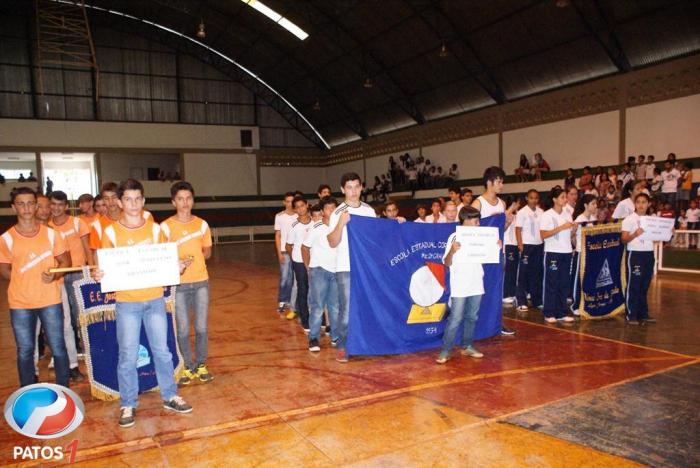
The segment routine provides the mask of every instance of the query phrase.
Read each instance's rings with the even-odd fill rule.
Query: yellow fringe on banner
[[[585,311],[584,306],[583,277],[584,279],[586,260],[586,236],[593,235],[611,233],[621,233],[621,222],[611,224],[588,226],[582,228],[582,242],[581,240],[582,249],[580,256],[581,268],[579,268],[579,278],[581,285],[579,307],[579,312],[582,318],[589,320],[600,320],[609,319],[624,313],[626,306],[625,302],[616,308],[611,312],[603,316],[594,316]],[[621,275],[621,286],[623,291],[626,291],[626,264],[625,260],[626,254],[626,246],[622,254],[620,271]]]

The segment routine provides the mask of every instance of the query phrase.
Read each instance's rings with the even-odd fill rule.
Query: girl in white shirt
[[[598,220],[597,211],[597,200],[595,196],[591,195],[584,195],[579,201],[574,213],[575,217],[576,247],[572,257],[572,301],[571,309],[574,315],[579,315],[580,295],[581,288],[579,275],[580,267],[580,255],[582,248],[582,228],[590,224],[594,224]]]
[[[540,234],[544,242],[543,314],[547,323],[554,323],[558,320],[565,322],[574,322],[573,318],[568,315],[567,300],[569,293],[571,279],[570,274],[572,251],[571,237],[573,224],[571,215],[562,209],[566,203],[566,192],[559,186],[552,189],[550,196],[554,206],[543,214],[540,221]]]
[[[635,212],[623,219],[621,241],[627,245],[627,289],[626,293],[627,323],[631,325],[637,325],[641,322],[656,322],[656,320],[649,317],[648,312],[647,295],[649,286],[653,275],[654,263],[653,241],[639,239],[644,232],[640,225],[640,218],[647,215],[650,201],[649,196],[641,192],[635,199]]]

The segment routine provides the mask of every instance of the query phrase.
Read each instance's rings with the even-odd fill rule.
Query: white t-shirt
[[[311,249],[309,268],[320,267],[330,272],[335,273],[336,269],[337,258],[336,249],[330,247],[327,237],[330,232],[327,225],[320,221],[313,225],[306,238],[303,242],[303,245]]]
[[[481,264],[453,264],[450,267],[450,297],[469,297],[484,294],[483,277],[483,268]],[[448,239],[445,251],[443,255],[443,262],[448,254],[456,237],[456,231]]]
[[[681,177],[680,173],[677,169],[673,168],[670,172],[665,170],[661,172],[661,176],[663,180],[662,189],[662,193],[676,193],[678,189],[678,181]]]
[[[638,237],[627,243],[627,251],[653,251],[653,241],[647,240],[643,240]],[[623,220],[621,230],[633,234],[640,226],[640,216],[636,213],[632,213]]]
[[[560,253],[572,253],[571,234],[571,229],[565,229],[552,236],[544,239],[544,248],[545,252]],[[553,208],[544,212],[540,219],[540,230],[552,230],[562,225],[567,222],[572,222],[572,216],[564,211],[557,213]]]
[[[353,207],[344,202],[339,205],[339,206],[332,214],[329,221],[329,233],[333,231],[337,225],[343,211],[347,211],[351,216],[350,222],[352,222],[352,216],[362,216],[376,218],[376,212],[371,206],[363,202],[357,207]],[[350,267],[349,246],[348,242],[347,225],[342,229],[342,236],[340,242],[336,248],[337,256],[336,272],[350,272]]]
[[[426,223],[426,220],[424,220],[419,217],[415,219],[414,222],[419,223]]]
[[[504,245],[518,246],[517,245],[517,239],[515,233],[515,224],[511,223],[509,227],[505,230],[504,235]]]
[[[476,199],[478,199],[480,203],[480,214],[481,218],[485,218],[496,214],[505,213],[505,203],[502,199],[498,198],[497,202],[494,206],[483,197],[484,196],[480,196]]]
[[[287,237],[287,244],[293,245],[292,252],[292,261],[301,263],[303,260],[301,253],[301,245],[307,232],[312,228],[314,223],[311,221],[305,224],[298,220],[293,223],[293,225]]]
[[[437,223],[446,223],[447,221],[445,216],[441,213],[438,218]],[[430,215],[426,216],[425,223],[434,223],[434,217],[431,213]]]
[[[647,163],[646,166],[646,173],[645,177],[648,181],[649,180],[654,178],[654,171],[655,167],[656,167],[654,163]]]
[[[618,219],[620,220],[625,218],[635,211],[634,203],[631,197],[628,197],[618,203],[616,207],[612,216],[613,219]]]
[[[575,209],[576,208],[572,206],[567,203],[567,204],[564,205],[563,210],[568,213],[571,217],[573,217],[573,213]]]
[[[583,213],[576,218],[575,222],[580,224],[577,226],[576,237],[576,252],[581,252],[582,244],[582,228],[586,226],[588,223],[592,223],[597,221],[597,216],[593,215],[587,218]]]
[[[285,252],[287,237],[292,227],[292,224],[297,220],[298,216],[295,212],[292,216],[283,211],[278,213],[277,213],[275,217],[274,228],[275,231],[280,231],[280,250],[283,254]]]
[[[619,176],[619,177],[622,182],[622,186],[624,187],[628,183],[634,181],[634,175],[630,172],[622,172]]]
[[[527,205],[517,212],[514,225],[522,229],[521,234],[523,244],[532,245],[539,245],[543,243],[540,233],[539,220],[544,212],[541,208],[536,207],[534,211]]]
[[[690,208],[686,210],[686,214],[687,220],[690,223],[695,223],[700,222],[700,208],[692,209]]]
[[[599,196],[598,190],[594,188],[590,188],[592,189],[589,189],[584,192],[584,195],[590,195]]]

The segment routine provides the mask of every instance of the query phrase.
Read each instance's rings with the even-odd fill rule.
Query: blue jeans
[[[177,328],[177,339],[180,350],[183,356],[185,366],[193,371],[199,364],[205,364],[208,356],[208,335],[207,326],[209,299],[209,285],[207,280],[198,282],[184,283],[177,286],[175,307]],[[196,365],[193,365],[190,341],[190,326],[189,313],[192,309],[194,316]]]
[[[68,273],[64,275],[64,283],[68,297],[68,301],[70,309],[71,325],[76,336],[76,343],[78,338],[79,322],[78,315],[79,313],[78,304],[74,290],[74,283],[82,278],[83,276],[82,272],[76,272],[72,273]]]
[[[338,285],[335,274],[328,271],[320,267],[310,268],[309,278],[310,277],[310,328],[309,339],[319,339],[320,335],[320,330],[324,309],[328,311],[331,328],[331,339],[335,341],[337,339],[338,303]]]
[[[450,313],[443,337],[442,353],[449,353],[454,345],[457,333],[463,322],[464,324],[462,340],[461,344],[464,349],[473,345],[473,339],[474,329],[478,318],[478,314],[482,295],[476,295],[467,297],[451,297]]]
[[[34,360],[35,338],[37,326],[37,319],[41,320],[48,343],[51,348],[54,359],[56,383],[68,387],[69,383],[69,365],[67,352],[64,340],[64,317],[62,304],[57,304],[35,309],[11,309],[11,322],[17,348],[17,365],[20,382],[20,386],[25,386],[35,383],[35,371]]]
[[[290,303],[292,288],[294,280],[291,257],[286,253],[282,253],[284,260],[280,265],[280,274],[278,292],[278,303]]]
[[[176,396],[177,390],[174,378],[174,371],[172,357],[167,344],[167,317],[164,299],[158,298],[150,301],[140,302],[116,302],[116,313],[117,337],[119,349],[119,356],[117,369],[121,406],[136,408],[137,404],[139,386],[137,364],[140,339],[141,324],[143,323],[150,346],[158,384],[162,399],[167,401]]]
[[[337,348],[342,351],[346,346],[349,317],[349,306],[350,294],[351,274],[348,270],[347,272],[336,272],[335,275],[337,281],[338,293],[338,318],[336,322],[337,326],[331,325],[333,330],[337,329]]]

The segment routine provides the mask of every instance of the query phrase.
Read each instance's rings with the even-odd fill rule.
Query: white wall
[[[619,113],[615,111],[510,131],[503,133],[503,148],[504,170],[511,175],[518,164],[520,153],[526,153],[532,162],[534,153],[540,152],[553,170],[562,170],[575,167],[619,164]]]
[[[254,154],[242,153],[184,153],[183,157],[184,161],[183,177],[192,184],[198,196],[215,195],[255,195],[257,191],[256,159]]]
[[[458,165],[460,179],[480,178],[488,166],[498,165],[498,134],[492,134],[483,136],[441,144],[424,147],[422,152],[424,157],[437,166],[441,166],[446,174],[453,163]]]
[[[168,124],[107,122],[61,121],[49,120],[13,119],[0,119],[0,147],[27,148],[48,148],[52,149],[69,148],[75,149],[132,148],[163,150],[168,149],[241,149],[240,129],[248,129],[252,130],[254,148],[259,148],[259,133],[257,127],[245,127],[214,125]]]
[[[654,103],[646,105],[628,108],[626,116],[626,151],[628,155],[649,154],[654,154],[657,161],[665,159],[668,153],[673,152],[680,158],[695,157],[700,155],[700,94],[687,97]]]
[[[172,153],[166,154],[134,153],[99,153],[99,168],[100,184],[109,181],[113,181],[117,182],[132,177],[132,169],[135,169],[134,176],[141,180],[147,180],[148,173],[147,168],[158,168],[166,173],[172,173],[179,172],[180,155]],[[142,175],[138,175],[135,173],[141,173]]]
[[[283,167],[265,166],[260,168],[261,178],[261,191],[263,195],[276,194],[282,194],[288,191],[294,191],[299,190],[306,194],[310,194],[315,193],[321,183],[327,183],[325,176],[325,168],[319,167]]]
[[[333,192],[337,192],[340,191],[340,179],[343,174],[347,172],[355,172],[362,177],[363,173],[363,160],[358,160],[331,166],[325,168],[325,173],[324,182],[331,186]]]

